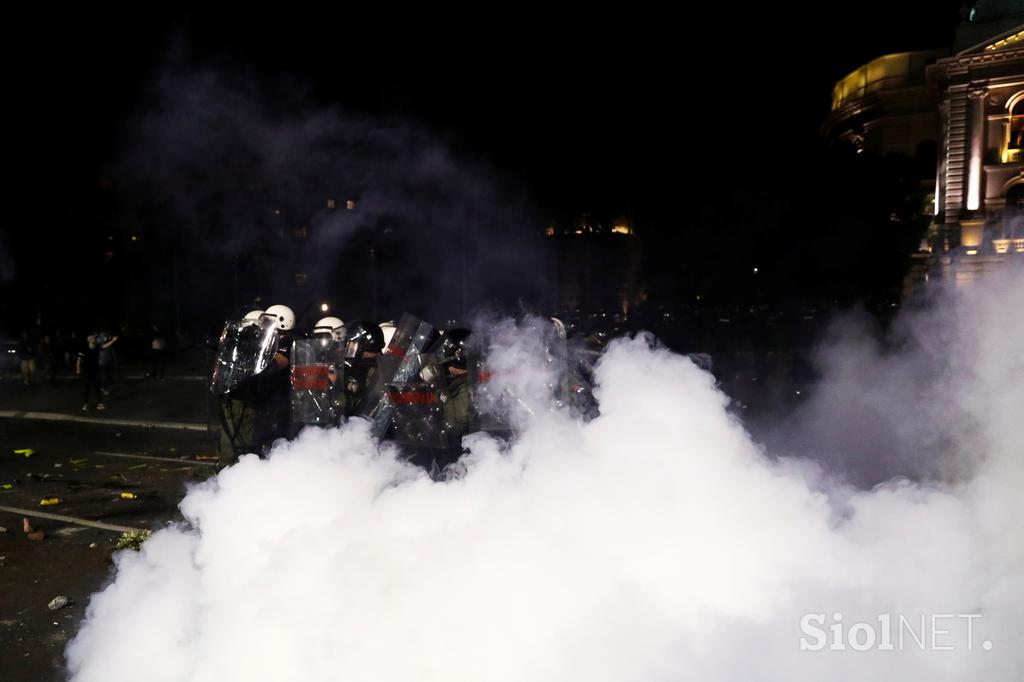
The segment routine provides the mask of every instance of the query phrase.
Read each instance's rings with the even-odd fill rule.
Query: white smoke
[[[66,652],[73,681],[145,679],[149,681],[302,680],[794,680],[1016,680],[1024,666],[1024,519],[1018,495],[1024,484],[1024,276],[980,285],[914,325],[942,336],[943,379],[919,399],[921,420],[946,412],[957,417],[932,426],[968,466],[952,477],[945,466],[922,483],[898,477],[867,491],[837,484],[831,472],[812,462],[769,454],[751,441],[707,373],[643,336],[613,342],[596,373],[601,416],[584,424],[564,410],[540,410],[528,384],[514,386],[533,407],[522,415],[522,433],[509,447],[483,435],[470,437],[465,476],[440,483],[397,459],[394,447],[375,444],[359,419],[336,431],[308,430],[263,461],[251,455],[190,492],[180,506],[187,524],[158,532],[137,552],[118,553],[116,580],[90,601],[85,624]],[[841,625],[847,650],[801,651],[800,642],[817,643],[800,625],[807,614],[823,614],[822,635]],[[851,649],[845,634],[865,622],[881,637],[881,618],[890,618],[894,651]],[[879,357],[888,369],[871,368],[879,396],[893,394],[887,378],[911,382],[915,358]],[[521,367],[529,339],[497,344],[494,366]]]

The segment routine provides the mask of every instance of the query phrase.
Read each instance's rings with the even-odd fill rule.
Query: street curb
[[[14,507],[0,506],[0,512],[26,517],[39,518],[115,532],[126,533],[139,532],[145,529],[106,523],[82,518],[37,511],[30,509],[25,509]]]
[[[208,424],[181,422],[147,421],[86,417],[61,413],[0,410],[0,418],[15,418],[54,421],[64,421],[100,425],[107,425],[131,427],[170,429],[176,430],[209,431]]]

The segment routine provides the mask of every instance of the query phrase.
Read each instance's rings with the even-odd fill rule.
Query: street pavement
[[[177,507],[188,486],[214,474],[217,432],[211,427],[206,384],[199,378],[169,378],[163,381],[123,378],[111,385],[105,412],[81,411],[81,384],[73,379],[59,379],[52,385],[24,386],[20,379],[0,378],[0,529],[0,629],[0,678],[5,682],[65,680],[63,650],[79,628],[90,595],[111,579],[115,546],[124,529],[156,529],[181,520]],[[47,605],[57,596],[65,596],[71,604],[53,611]],[[33,539],[25,531],[26,518],[33,532],[42,531],[43,539]]]

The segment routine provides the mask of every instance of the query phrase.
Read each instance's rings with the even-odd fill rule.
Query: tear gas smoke
[[[402,304],[442,320],[453,316],[462,308],[495,298],[537,297],[544,291],[540,223],[524,191],[475,157],[454,152],[450,144],[418,122],[390,116],[374,116],[315,102],[308,83],[298,77],[266,78],[228,60],[196,62],[184,42],[172,50],[139,103],[138,112],[127,127],[115,167],[125,221],[148,226],[147,240],[162,240],[168,252],[192,266],[176,273],[192,309],[222,320],[224,311],[256,296],[286,296],[296,288],[296,273],[301,273],[316,297],[344,292],[343,318],[398,316]],[[224,276],[211,293],[208,271],[224,271]],[[171,272],[153,272],[156,282],[171,281]]]
[[[439,483],[397,459],[395,448],[374,443],[359,419],[333,432],[309,429],[262,461],[251,455],[190,492],[180,506],[187,524],[158,531],[139,553],[119,553],[115,582],[91,599],[85,624],[67,651],[73,680],[498,680],[1015,680],[1024,666],[1024,518],[1018,496],[1024,481],[1024,353],[1024,276],[986,282],[902,323],[947,362],[903,414],[931,431],[943,454],[929,483],[897,477],[868,490],[838,483],[829,470],[810,460],[775,456],[752,442],[707,373],[643,335],[613,342],[596,371],[601,415],[585,424],[558,410],[523,412],[519,437],[507,447],[484,435],[470,436],[464,477]],[[853,399],[869,387],[899,397],[919,366],[919,344],[901,353],[855,363],[879,383],[846,382]],[[522,368],[534,342],[510,324],[495,336],[492,363]],[[846,650],[800,650],[808,614],[821,614],[820,633]],[[863,622],[878,630],[885,614],[891,619],[893,649],[867,647]],[[535,407],[544,401],[531,385],[514,377],[509,387]],[[917,462],[924,475],[929,459],[924,452]],[[962,464],[951,475],[946,456]],[[935,423],[937,413],[957,416]]]

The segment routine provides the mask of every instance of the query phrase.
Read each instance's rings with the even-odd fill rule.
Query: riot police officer
[[[295,436],[302,427],[312,425],[326,427],[337,426],[344,411],[342,386],[338,385],[338,370],[342,363],[345,334],[344,321],[332,316],[323,318],[317,322],[308,338],[299,338],[292,341],[291,371],[291,435]]]
[[[277,331],[276,343],[271,360],[265,368],[254,377],[256,402],[255,444],[261,453],[265,455],[275,440],[289,436],[289,425],[290,383],[289,379],[291,343],[291,334],[295,324],[295,315],[291,308],[285,305],[277,304],[267,308],[260,318],[260,323]]]
[[[344,376],[339,379],[343,381],[345,400],[344,413],[346,417],[361,413],[369,386],[374,382],[378,355],[384,350],[384,335],[379,326],[372,322],[360,321],[353,324],[347,328],[344,367]]]
[[[453,444],[461,442],[462,436],[469,432],[471,423],[471,398],[468,384],[467,347],[470,330],[456,327],[446,331],[440,342],[440,366],[442,370],[442,390],[440,397],[444,405],[445,425]]]
[[[256,400],[251,382],[246,380],[256,372],[256,350],[260,343],[261,330],[259,322],[264,310],[251,310],[237,323],[228,322],[221,337],[211,389],[214,395],[219,396],[218,405],[221,423],[221,434],[218,447],[221,466],[230,464],[241,454],[256,451],[255,430]]]

